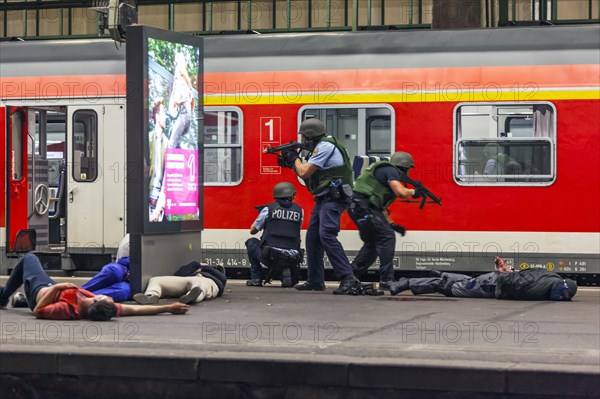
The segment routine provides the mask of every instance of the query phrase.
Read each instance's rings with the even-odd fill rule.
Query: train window
[[[548,185],[554,183],[556,172],[555,158],[556,144],[556,114],[554,106],[549,103],[503,103],[491,104],[459,104],[455,109],[454,141],[455,145],[454,157],[455,163],[454,176],[458,184],[467,185]]]
[[[389,143],[391,142],[391,120],[390,116],[374,116],[367,119],[367,144],[366,155],[374,155],[378,156],[383,155],[389,155],[390,153]]]
[[[240,183],[242,178],[242,163],[243,123],[241,110],[234,107],[205,107],[204,114],[204,184],[208,186],[229,185],[235,185]]]
[[[66,115],[64,110],[59,107],[53,108],[35,110],[35,153],[40,155],[45,158],[64,158],[64,149],[66,133]]]
[[[351,159],[358,155],[370,155],[389,156],[394,146],[394,136],[393,127],[395,126],[393,109],[389,105],[383,104],[356,105],[346,104],[344,105],[306,106],[301,109],[300,121],[311,118],[318,118],[324,122],[328,133],[344,144]]]
[[[12,179],[19,182],[23,177],[23,114],[18,110],[11,115],[12,136],[11,140],[12,162],[11,166],[12,172]]]
[[[97,144],[98,121],[96,112],[92,110],[78,110],[73,115],[73,135],[72,140],[73,162],[73,177],[76,182],[89,182],[94,181],[97,177],[97,165],[98,161],[97,156],[98,151]]]

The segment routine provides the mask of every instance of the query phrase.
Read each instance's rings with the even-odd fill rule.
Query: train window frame
[[[297,118],[298,128],[304,119],[306,110],[315,109],[320,111],[334,109],[355,109],[359,110],[374,109],[385,109],[389,111],[390,123],[390,153],[385,153],[382,151],[371,151],[369,148],[369,121],[375,116],[365,114],[363,120],[359,123],[364,123],[364,137],[358,138],[357,149],[357,154],[362,156],[366,155],[389,156],[395,151],[396,139],[396,112],[392,105],[385,103],[346,103],[342,104],[307,104],[302,106],[298,111]],[[345,144],[349,153],[351,162],[354,160],[351,152]],[[298,141],[302,138],[298,135]],[[332,132],[327,132],[328,135]]]
[[[92,109],[78,109],[72,113],[71,121],[72,125],[71,134],[69,138],[72,142],[71,154],[72,158],[72,177],[76,182],[83,183],[91,183],[97,180],[99,174],[98,170],[98,113]],[[86,126],[85,130],[92,126],[93,130],[91,135],[93,140],[91,141],[93,145],[92,152],[95,156],[89,157],[94,162],[92,167],[89,168],[95,172],[92,179],[87,177],[83,178],[81,176],[81,166],[79,162],[76,162],[77,159],[75,154],[76,148],[75,134],[76,130],[76,118],[78,115],[84,113],[93,116],[95,123],[91,126]],[[85,140],[85,142],[89,142],[91,140]],[[88,137],[87,132],[85,137]]]
[[[556,107],[550,102],[544,101],[538,102],[534,101],[520,102],[465,102],[457,104],[453,111],[453,176],[455,183],[461,186],[550,186],[556,181],[557,161],[557,114]],[[497,152],[496,158],[508,148],[508,154],[502,155],[506,163],[514,161],[511,165],[517,171],[507,173],[503,170],[500,174],[486,174],[476,171],[487,166],[482,157],[477,158],[471,167],[465,153],[465,149],[473,149],[477,152],[483,152],[489,144],[489,149]],[[532,120],[532,130],[535,122],[535,106],[544,106],[552,113],[547,120],[549,128],[544,130],[542,135],[536,136],[533,130],[530,135],[513,136],[507,128],[513,119],[525,119],[531,116]],[[488,127],[484,134],[480,135],[470,133],[466,138],[463,129],[461,114],[462,107],[490,107],[490,111],[497,111],[479,114],[475,113],[470,116],[487,116]],[[536,150],[541,156],[541,160],[537,162],[531,161],[525,164],[526,157],[515,159],[511,157],[511,149],[513,154],[527,152],[533,154]],[[473,173],[466,172],[470,167],[478,169]],[[507,110],[514,110],[514,113],[507,113]],[[492,135],[495,126],[496,137]],[[535,168],[539,172],[531,172]],[[503,124],[500,117],[504,118]]]
[[[240,185],[242,183],[244,176],[244,115],[241,108],[233,106],[204,106],[204,114],[216,112],[235,112],[238,116],[238,143],[220,143],[214,144],[208,143],[204,140],[203,148],[204,164],[204,170],[203,183],[205,187],[231,187]],[[235,166],[239,168],[239,175],[237,180],[229,182],[225,181],[221,181],[211,182],[207,180],[206,174],[208,169],[206,163],[207,157],[206,152],[215,149],[239,149],[239,161]],[[204,131],[206,127],[206,117],[204,116],[203,134],[207,134]]]

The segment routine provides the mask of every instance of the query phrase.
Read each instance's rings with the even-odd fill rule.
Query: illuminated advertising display
[[[202,97],[201,92],[203,71],[202,38],[145,27],[133,26],[128,33],[127,55],[128,153],[128,174],[132,182],[128,182],[128,213],[135,205],[134,215],[129,220],[132,224],[129,229],[143,234],[201,230],[203,221],[202,190]],[[131,197],[130,186],[133,192]]]

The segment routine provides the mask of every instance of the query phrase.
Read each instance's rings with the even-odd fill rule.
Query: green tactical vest
[[[307,187],[311,194],[316,195],[327,189],[332,181],[339,179],[341,179],[343,184],[353,185],[353,177],[351,163],[346,150],[342,145],[338,143],[336,139],[332,137],[326,137],[320,140],[333,144],[341,153],[344,161],[343,165],[337,167],[326,169],[319,169],[312,174],[306,181]]]
[[[385,166],[395,166],[389,162],[385,161],[380,161],[373,164],[361,173],[357,180],[354,188],[354,192],[364,195],[369,201],[370,205],[379,210],[384,210],[395,200],[396,196],[390,187],[383,184],[375,178],[375,171],[379,168]]]

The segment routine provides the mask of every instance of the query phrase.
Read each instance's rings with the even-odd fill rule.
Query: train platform
[[[5,398],[275,398],[491,398],[592,398],[600,392],[600,289],[580,288],[573,302],[531,302],[452,298],[437,295],[413,296],[409,292],[396,296],[333,296],[333,283],[323,292],[301,292],[276,286],[246,287],[243,281],[230,281],[223,297],[194,305],[188,314],[127,317],[105,322],[36,320],[28,309],[0,309],[0,397]]]

